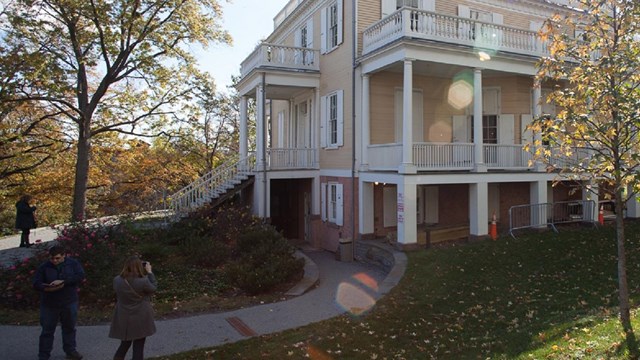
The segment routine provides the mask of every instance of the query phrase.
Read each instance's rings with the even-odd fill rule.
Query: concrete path
[[[249,337],[278,332],[331,318],[347,312],[359,314],[373,307],[377,300],[398,283],[406,267],[406,256],[400,252],[393,252],[397,263],[388,275],[375,266],[359,262],[340,262],[335,260],[333,253],[307,250],[303,253],[317,266],[318,284],[305,293],[290,300],[222,313],[201,315],[168,320],[156,320],[157,333],[147,339],[145,347],[145,357],[167,355],[204,347],[210,347],[241,340]],[[0,326],[0,354],[1,359],[22,360],[37,358],[38,339],[40,328],[36,326]],[[77,336],[78,350],[86,360],[100,360],[111,359],[120,341],[108,338],[108,324],[93,326],[79,326]],[[16,248],[19,243],[19,235],[15,239],[7,238],[0,239],[0,259],[3,263],[14,257],[18,258],[30,255],[33,249]],[[60,327],[58,327],[51,360],[65,359],[61,344]],[[38,229],[32,241],[40,238],[44,243],[55,237],[55,230]],[[158,285],[163,286],[161,277]]]

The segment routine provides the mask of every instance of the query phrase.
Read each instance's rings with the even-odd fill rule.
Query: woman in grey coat
[[[152,270],[150,263],[141,261],[136,255],[126,259],[122,272],[114,278],[113,284],[117,299],[109,334],[110,338],[120,339],[121,343],[114,356],[114,360],[124,360],[127,352],[133,342],[133,360],[143,360],[145,338],[157,332],[154,321],[154,312],[150,300],[157,287],[157,282]]]

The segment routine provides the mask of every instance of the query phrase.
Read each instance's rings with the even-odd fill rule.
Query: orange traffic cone
[[[604,217],[603,206],[601,206],[599,212],[598,217],[598,221],[600,225],[604,225]]]
[[[492,239],[495,240],[497,239],[497,229],[496,214],[494,213],[492,217],[491,225],[490,226],[489,233]]]

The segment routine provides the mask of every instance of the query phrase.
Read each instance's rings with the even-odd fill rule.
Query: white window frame
[[[322,203],[322,220],[340,226],[342,226],[344,222],[343,199],[343,185],[337,182],[321,183]]]
[[[343,0],[336,0],[321,11],[321,52],[325,54],[330,52],[337,48],[343,41]]]
[[[321,117],[322,121],[321,126],[321,143],[323,148],[337,148],[344,145],[343,144],[344,112],[344,94],[343,90],[339,90],[326,95],[321,98]]]
[[[294,41],[296,47],[311,49],[313,48],[313,19],[310,19],[300,27],[295,33],[295,37]],[[312,51],[295,51],[295,60],[296,64],[308,65],[313,64],[314,60]]]

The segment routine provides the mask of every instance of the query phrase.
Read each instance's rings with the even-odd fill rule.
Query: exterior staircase
[[[210,204],[215,206],[220,204],[244,188],[254,183],[255,155],[251,155],[246,158],[231,160],[207,173],[175,193],[168,198],[168,206],[171,211],[173,216],[177,219],[183,217],[205,205]]]

